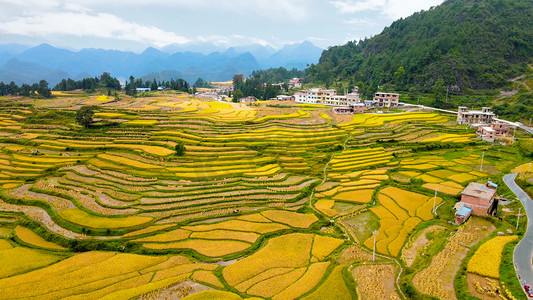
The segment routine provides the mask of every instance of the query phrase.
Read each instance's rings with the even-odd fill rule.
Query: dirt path
[[[402,257],[408,267],[412,267],[411,266],[416,258],[420,253],[422,251],[432,243],[427,239],[426,234],[434,230],[441,229],[446,229],[442,226],[438,225],[433,225],[423,230],[413,242],[409,241],[402,251]]]

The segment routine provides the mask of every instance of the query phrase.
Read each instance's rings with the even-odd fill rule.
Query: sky
[[[148,1],[122,0],[0,0],[0,44],[15,43],[34,45],[46,42],[54,46],[76,50],[87,48],[113,49],[140,52],[149,47],[161,48],[174,44],[185,46],[190,44],[211,43],[221,48],[254,44],[269,45],[275,48],[307,40],[322,48],[342,44],[378,34],[395,20],[440,4],[444,0],[152,0]]]

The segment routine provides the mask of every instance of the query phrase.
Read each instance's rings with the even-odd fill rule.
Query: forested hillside
[[[354,84],[361,81],[369,85],[391,84],[393,88],[400,91],[414,88],[423,92],[431,92],[435,83],[447,86],[450,92],[463,92],[469,89],[494,89],[510,85],[509,79],[524,73],[528,70],[527,64],[533,62],[533,0],[448,0],[439,6],[396,21],[380,34],[369,39],[330,48],[324,52],[318,64],[308,68],[308,81],[329,85],[338,81]]]

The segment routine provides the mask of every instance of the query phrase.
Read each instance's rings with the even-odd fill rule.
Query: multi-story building
[[[334,106],[341,106],[352,105],[357,104],[362,102],[359,93],[355,91],[346,95],[337,95],[336,90],[326,89],[317,89],[311,89],[298,92],[294,94],[295,101],[299,103],[318,104]]]
[[[460,124],[474,125],[485,124],[492,124],[494,120],[495,115],[489,107],[483,107],[481,111],[472,110],[471,112],[468,108],[461,105],[458,109],[457,122]]]
[[[375,93],[373,101],[374,101],[374,105],[378,107],[397,107],[399,104],[399,96],[401,95],[394,93],[390,93],[379,92]]]
[[[461,194],[461,201],[455,205],[458,206],[465,206],[473,210],[473,215],[478,215],[485,216],[496,213],[497,211],[498,202],[494,200],[496,195],[498,185],[490,181],[484,184],[473,182],[466,187]]]

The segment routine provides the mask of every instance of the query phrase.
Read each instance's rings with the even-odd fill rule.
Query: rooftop
[[[461,209],[460,207],[456,213],[456,215],[463,217],[467,217],[472,211],[472,209],[466,206],[462,206]]]
[[[480,198],[488,200],[492,199],[495,195],[496,193],[496,189],[494,188],[490,188],[488,187],[484,184],[472,182],[465,188],[461,194]]]

